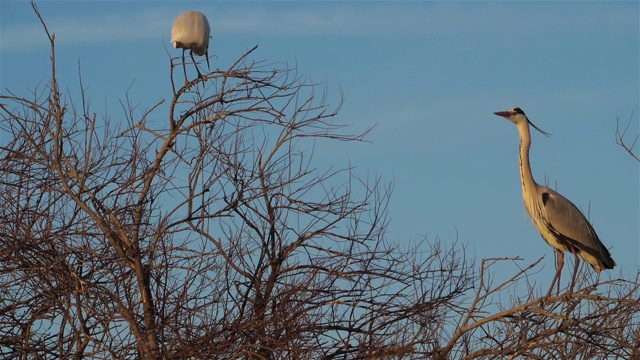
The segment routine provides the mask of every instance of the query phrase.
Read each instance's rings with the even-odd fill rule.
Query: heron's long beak
[[[509,110],[505,111],[494,112],[494,114],[505,118],[509,119],[509,117],[515,114],[513,111]],[[535,129],[541,133],[546,136],[550,136],[551,134],[544,131],[539,128],[534,124],[527,118],[526,118],[528,123]]]
[[[500,111],[498,112],[494,112],[494,114],[500,116],[504,117],[508,117],[514,114],[510,111]]]

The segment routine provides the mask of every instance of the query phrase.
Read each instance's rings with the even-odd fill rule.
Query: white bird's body
[[[207,19],[205,15],[196,11],[188,11],[178,15],[174,22],[171,35],[171,42],[175,48],[190,49],[197,55],[201,56],[207,54],[208,50],[210,31],[210,27]]]
[[[530,169],[529,154],[531,139],[529,125],[544,134],[549,135],[531,123],[522,110],[518,108],[509,109],[511,110],[493,113],[511,121],[516,125],[520,135],[519,161],[523,199],[526,210],[536,225],[544,240],[558,252],[558,269],[551,285],[548,295],[550,294],[554,284],[559,278],[564,262],[564,252],[572,252],[575,257],[575,267],[571,287],[573,287],[579,262],[578,255],[591,265],[597,274],[606,269],[612,269],[616,264],[606,247],[602,244],[595,231],[584,215],[573,203],[557,192],[545,186],[538,185],[534,180]]]
[[[184,51],[188,49],[191,51],[191,56],[194,61],[193,56],[194,53],[199,56],[206,56],[208,67],[209,65],[208,52],[210,33],[210,28],[209,23],[205,15],[196,11],[187,11],[179,14],[173,24],[171,35],[171,42],[174,48],[183,48],[183,64],[184,62]],[[199,75],[199,71],[196,66]]]

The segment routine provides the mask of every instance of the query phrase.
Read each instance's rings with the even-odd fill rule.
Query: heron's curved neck
[[[536,186],[532,175],[529,158],[529,151],[531,143],[531,138],[528,124],[518,125],[520,135],[519,156],[519,162],[523,195],[526,193],[532,193],[536,191]]]

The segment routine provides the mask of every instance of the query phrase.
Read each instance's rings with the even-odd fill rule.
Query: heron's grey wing
[[[547,221],[553,230],[570,242],[578,248],[600,258],[604,262],[608,264],[614,263],[609,252],[599,239],[594,229],[580,210],[572,203],[562,195],[546,187],[541,187],[541,194]]]

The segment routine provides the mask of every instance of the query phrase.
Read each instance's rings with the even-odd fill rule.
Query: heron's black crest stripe
[[[512,110],[516,113],[525,115],[524,111],[518,107],[517,107]]]

